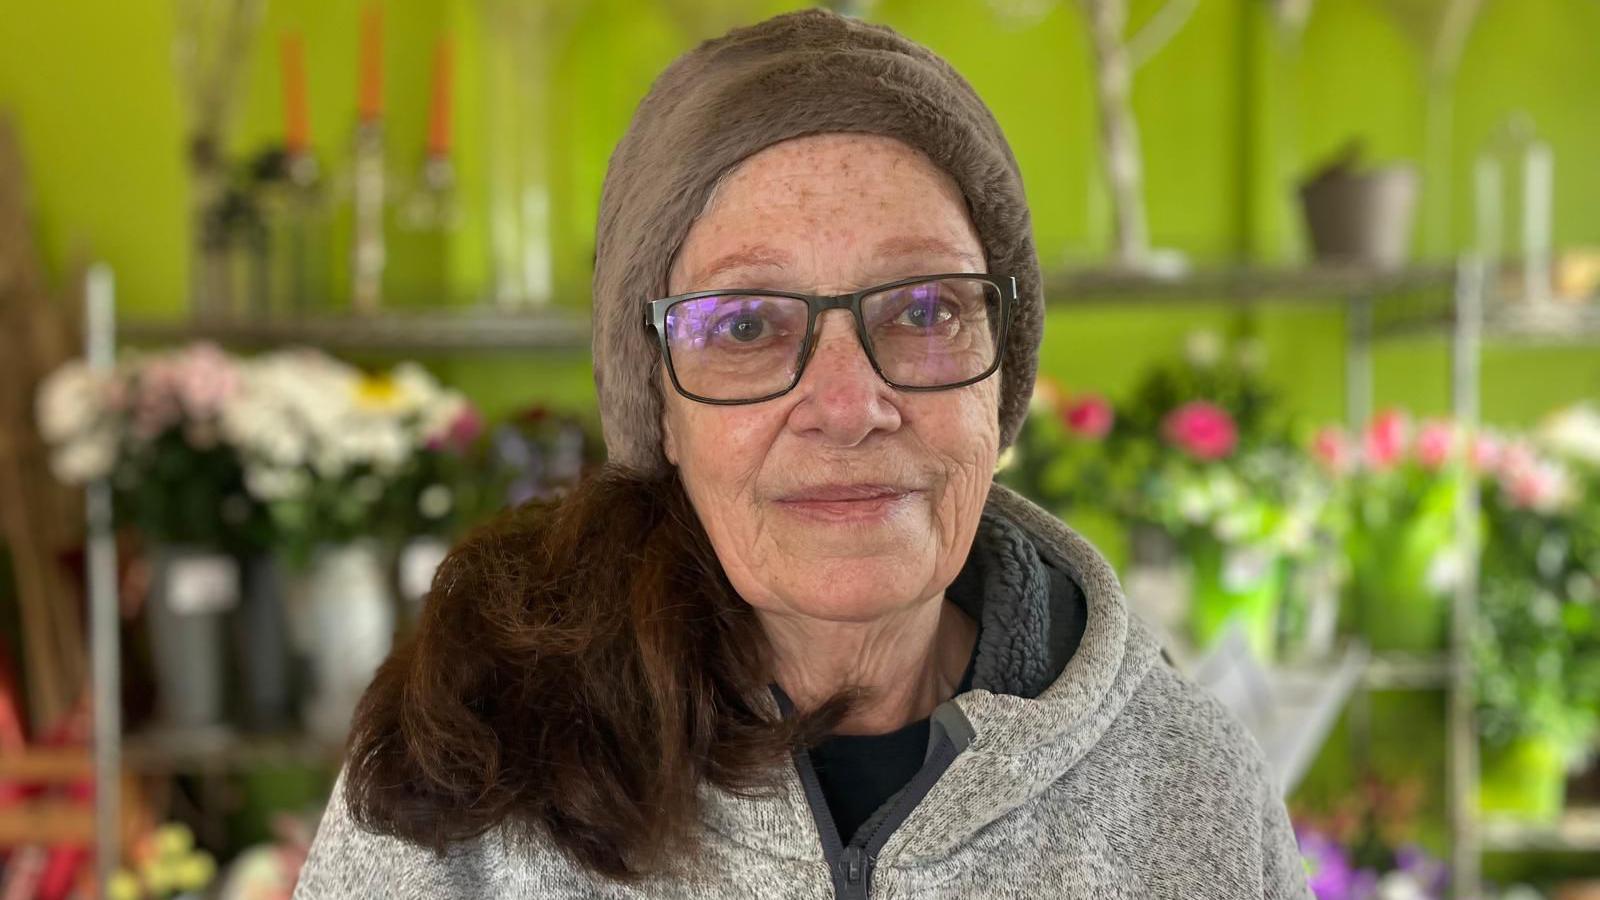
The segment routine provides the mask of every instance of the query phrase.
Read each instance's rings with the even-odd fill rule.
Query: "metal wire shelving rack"
[[[1067,310],[1120,305],[1173,304],[1201,307],[1329,306],[1343,310],[1345,337],[1344,393],[1347,420],[1364,423],[1374,408],[1373,346],[1398,336],[1443,335],[1448,344],[1452,410],[1458,422],[1470,429],[1479,422],[1481,351],[1485,340],[1567,344],[1600,341],[1600,309],[1552,311],[1523,308],[1487,308],[1484,266],[1470,257],[1454,263],[1383,270],[1352,266],[1212,269],[1170,277],[1118,270],[1086,269],[1050,273],[1044,282],[1049,308]],[[109,272],[101,267],[90,279],[86,341],[89,360],[109,365],[119,335],[133,343],[158,344],[201,338],[247,348],[299,343],[335,351],[437,354],[463,352],[585,352],[589,342],[588,324],[563,311],[419,313],[370,316],[327,316],[265,321],[217,319],[117,321]],[[1470,636],[1476,624],[1476,556],[1468,553],[1469,569],[1453,599],[1449,649],[1438,656],[1359,655],[1362,672],[1352,693],[1374,690],[1444,690],[1448,697],[1449,801],[1453,880],[1458,897],[1478,895],[1481,857],[1485,850],[1551,849],[1600,852],[1600,813],[1576,811],[1554,827],[1481,820],[1475,807],[1478,772]],[[109,491],[92,486],[89,493],[91,637],[97,715],[95,757],[99,784],[116,784],[115,774],[127,765],[151,772],[224,770],[262,759],[317,759],[327,751],[291,735],[262,742],[223,740],[176,749],[136,739],[125,746],[115,701],[119,694],[114,541],[110,532]],[[118,797],[113,789],[97,795],[101,866],[117,859]],[[1467,483],[1460,507],[1462,541],[1473,541],[1478,503],[1475,485]]]

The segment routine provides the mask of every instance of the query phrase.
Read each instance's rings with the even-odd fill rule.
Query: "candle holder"
[[[355,132],[352,159],[351,307],[359,314],[376,313],[381,305],[383,273],[386,261],[384,214],[386,183],[383,130],[381,122],[376,119],[359,123]]]
[[[1552,247],[1553,155],[1550,146],[1537,136],[1531,117],[1519,113],[1503,123],[1474,162],[1475,217],[1477,250],[1496,279],[1498,294],[1515,302],[1542,305],[1551,302],[1553,257]]]
[[[423,162],[402,206],[400,220],[405,227],[413,231],[432,232],[452,230],[459,224],[459,211],[457,203],[455,167],[451,155],[451,122],[453,67],[451,45],[448,39],[441,39],[435,48],[428,140]]]
[[[491,253],[490,296],[493,305],[506,311],[548,306],[554,295],[554,262],[551,206],[549,70],[552,48],[569,27],[582,4],[553,0],[481,0],[485,39],[487,148],[487,181],[496,188],[488,194],[487,209]]]
[[[196,318],[215,318],[236,311],[243,303],[240,284],[241,254],[236,236],[229,228],[240,220],[240,200],[231,184],[224,149],[238,96],[237,83],[262,15],[264,0],[182,0],[178,4],[173,56],[180,89],[186,108],[191,232],[196,251],[191,277],[189,305]]]
[[[328,249],[333,237],[320,166],[310,151],[296,152],[276,149],[261,155],[257,163],[257,196],[267,240],[265,303],[259,308],[262,317],[297,318],[315,311],[329,297],[332,266]]]
[[[408,192],[402,208],[401,220],[405,227],[414,231],[433,232],[453,230],[459,223],[459,210],[457,202],[455,168],[450,157],[429,155],[424,160],[412,187]]]
[[[386,188],[384,133],[382,122],[382,7],[374,3],[367,6],[363,14],[359,67],[359,114],[353,142],[351,169],[352,228],[351,249],[351,306],[357,314],[375,314],[381,305],[386,254],[384,227]]]

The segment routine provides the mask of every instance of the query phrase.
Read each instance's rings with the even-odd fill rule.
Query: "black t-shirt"
[[[930,719],[924,718],[889,733],[878,735],[836,735],[828,737],[809,752],[824,796],[842,841],[848,844],[857,829],[891,796],[910,781],[925,761],[930,734]],[[975,641],[973,654],[956,694],[971,690],[977,646]]]

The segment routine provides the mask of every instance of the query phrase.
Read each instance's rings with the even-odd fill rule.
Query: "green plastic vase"
[[[1560,744],[1547,738],[1534,736],[1522,738],[1503,748],[1485,751],[1482,761],[1479,788],[1480,809],[1485,814],[1505,816],[1528,822],[1550,822],[1559,818],[1564,810],[1566,774],[1566,760]]]
[[[1252,652],[1263,662],[1271,661],[1276,658],[1278,616],[1285,584],[1285,567],[1282,557],[1269,551],[1250,551],[1268,554],[1248,565],[1240,565],[1233,552],[1214,540],[1192,542],[1188,550],[1192,571],[1190,621],[1192,637],[1197,647],[1204,649],[1217,639],[1233,621],[1240,621]]]
[[[1432,510],[1382,529],[1352,534],[1350,549],[1351,564],[1350,599],[1355,622],[1371,648],[1378,651],[1434,652],[1446,647],[1449,621],[1450,591],[1439,585],[1434,569],[1454,550],[1454,512],[1448,508]]]

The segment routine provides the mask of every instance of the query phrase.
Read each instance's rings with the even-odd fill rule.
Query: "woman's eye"
[[[758,315],[752,312],[743,312],[729,316],[723,320],[718,329],[737,341],[742,342],[749,342],[759,339],[766,332],[766,322]]]
[[[899,324],[921,329],[931,328],[946,322],[952,317],[952,312],[948,306],[935,300],[917,300],[906,307],[898,318]]]

